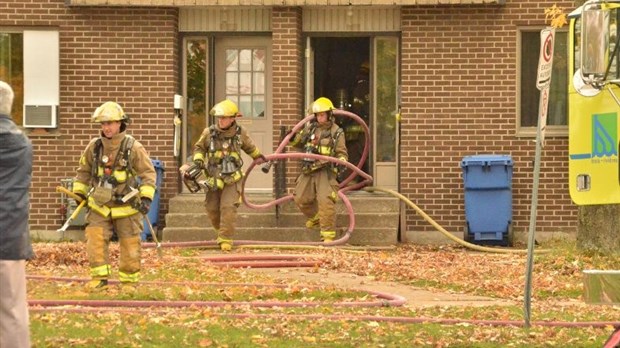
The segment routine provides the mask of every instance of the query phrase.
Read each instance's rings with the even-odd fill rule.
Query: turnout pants
[[[235,232],[236,219],[237,215],[237,210],[241,202],[241,181],[231,184],[225,184],[222,190],[208,191],[206,193],[205,208],[213,227],[218,233],[218,240],[232,240]]]
[[[90,211],[88,217],[88,226],[85,231],[86,235],[87,250],[89,259],[91,273],[91,277],[96,278],[107,279],[110,275],[109,248],[109,242],[115,230],[120,242],[119,280],[122,282],[137,282],[139,277],[141,257],[141,243],[140,234],[143,229],[143,218],[141,214],[135,214],[126,218],[112,219],[109,217],[103,217],[97,213]]]
[[[295,202],[299,209],[307,218],[311,218],[318,214],[321,231],[335,231],[335,204],[337,200],[337,196],[338,184],[334,175],[329,166],[309,174],[301,174],[297,179],[294,197]]]

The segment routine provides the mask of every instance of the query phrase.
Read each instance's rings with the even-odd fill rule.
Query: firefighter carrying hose
[[[237,209],[241,202],[242,180],[244,174],[242,170],[243,163],[240,151],[242,150],[254,159],[261,158],[263,163],[267,161],[265,157],[255,145],[247,129],[236,123],[236,117],[241,116],[235,103],[229,100],[224,100],[214,105],[209,114],[217,118],[217,123],[204,129],[199,139],[194,146],[192,159],[195,165],[186,173],[194,172],[196,167],[204,171],[204,176],[200,181],[206,192],[205,208],[213,227],[218,234],[217,241],[222,251],[230,251],[232,247],[237,213]]]
[[[320,226],[321,241],[330,242],[336,238],[335,219],[335,204],[337,200],[338,183],[336,179],[340,168],[331,162],[318,160],[309,157],[302,161],[302,172],[297,180],[294,196],[295,203],[303,214],[307,217],[306,227],[311,228]],[[334,121],[333,113],[334,105],[328,98],[322,97],[314,101],[309,111],[315,115],[314,119],[306,123],[303,129],[295,135],[290,144],[306,153],[318,154],[337,158],[343,161],[347,161],[348,157],[343,130]]]
[[[156,190],[156,172],[143,145],[125,132],[129,119],[119,104],[112,102],[105,102],[93,112],[92,122],[101,124],[101,135],[91,140],[80,158],[76,176],[73,186],[73,192],[87,201],[89,211],[87,215],[86,242],[92,280],[88,283],[88,287],[98,289],[107,287],[111,271],[109,259],[109,243],[114,231],[118,234],[120,247],[119,276],[123,289],[134,290],[134,285],[139,280],[141,256],[141,241],[140,234],[143,229],[143,215],[147,214]]]

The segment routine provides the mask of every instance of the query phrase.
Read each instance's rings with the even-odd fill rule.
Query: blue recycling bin
[[[156,187],[155,194],[148,213],[148,217],[155,231],[157,231],[156,227],[158,224],[159,211],[160,203],[160,192],[161,184],[163,179],[163,175],[164,169],[163,164],[160,160],[152,159],[151,161],[156,171]],[[151,234],[150,230],[148,226],[148,222],[144,219],[143,231],[141,235],[141,240],[146,241]]]
[[[508,245],[512,242],[509,235],[512,222],[512,185],[513,163],[511,156],[507,155],[475,155],[464,157],[461,163],[462,171],[463,171],[466,225],[467,229],[465,239],[470,242],[477,244]]]

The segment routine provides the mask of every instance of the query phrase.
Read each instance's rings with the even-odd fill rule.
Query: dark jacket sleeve
[[[33,155],[31,142],[15,125],[10,118],[0,115],[0,260],[17,260],[30,259],[34,256],[30,240],[28,220],[29,220],[29,189],[31,184]]]

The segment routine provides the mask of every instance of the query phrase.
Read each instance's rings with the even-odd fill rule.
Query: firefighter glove
[[[144,215],[147,215],[149,211],[152,200],[148,198],[142,198],[141,201],[140,206],[138,210]]]
[[[194,163],[197,167],[202,168],[203,168],[204,161],[201,159],[194,159]]]

